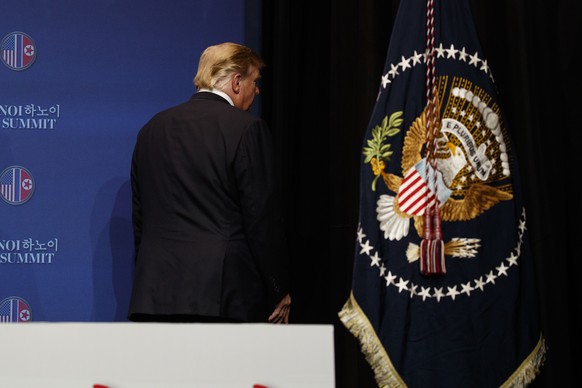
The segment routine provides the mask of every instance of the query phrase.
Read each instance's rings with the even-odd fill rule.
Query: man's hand
[[[291,299],[288,293],[278,304],[268,319],[268,323],[274,323],[278,324],[282,323],[287,324],[289,320],[290,309]]]

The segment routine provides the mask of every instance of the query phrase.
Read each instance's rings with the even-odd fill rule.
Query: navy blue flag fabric
[[[360,211],[351,294],[338,315],[344,325],[358,340],[380,387],[516,387],[528,385],[535,379],[545,359],[546,349],[539,322],[533,258],[530,250],[516,157],[497,96],[491,70],[479,44],[468,0],[434,1],[434,52],[436,103],[439,112],[433,152],[435,163],[426,164],[427,120],[427,38],[426,0],[401,1],[391,39],[379,93],[363,143],[360,182]],[[438,199],[444,247],[444,267],[441,275],[425,276],[420,269],[424,211],[430,202],[430,194]],[[427,179],[432,165],[435,182]]]

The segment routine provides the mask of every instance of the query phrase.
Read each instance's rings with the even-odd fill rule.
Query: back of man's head
[[[264,66],[264,62],[258,54],[248,47],[238,44],[230,42],[223,43],[211,46],[205,49],[200,58],[197,73],[194,79],[194,84],[197,90],[204,89],[214,89],[223,90],[227,85],[230,79],[233,74],[239,73],[245,76],[250,73],[252,66],[259,69]]]

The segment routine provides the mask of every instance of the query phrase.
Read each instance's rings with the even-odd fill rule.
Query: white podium
[[[273,388],[335,388],[333,325],[208,324],[114,323],[64,323],[30,322],[32,323],[0,324],[0,387],[15,388],[93,388],[99,385],[111,388],[252,388],[257,385]]]

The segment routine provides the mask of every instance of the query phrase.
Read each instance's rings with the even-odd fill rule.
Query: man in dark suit
[[[202,54],[194,83],[198,91],[186,102],[156,114],[139,132],[132,159],[131,174],[136,261],[134,281],[128,318],[133,321],[191,322],[259,322],[288,323],[290,304],[287,249],[273,159],[270,132],[265,122],[248,112],[259,90],[257,83],[264,63],[258,54],[247,47],[231,42],[208,47]]]

